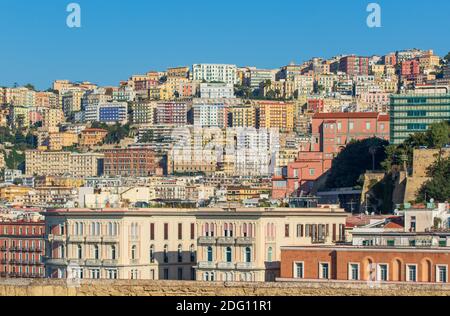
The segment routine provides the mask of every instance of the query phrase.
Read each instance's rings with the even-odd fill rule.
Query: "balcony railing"
[[[68,242],[71,243],[83,243],[85,241],[85,237],[83,236],[71,236],[68,238]]]
[[[201,269],[214,269],[216,268],[216,264],[213,262],[199,262],[198,264],[198,268]]]
[[[236,266],[234,263],[230,262],[219,262],[217,265],[217,267],[218,269],[233,270],[237,267]]]
[[[118,265],[118,260],[106,259],[107,260],[103,260],[102,265],[108,267],[113,267]]]
[[[98,236],[89,236],[87,237],[86,238],[86,243],[101,243],[102,241],[102,237]]]
[[[241,270],[250,270],[254,269],[254,264],[252,263],[237,263],[236,265],[236,269]]]
[[[198,243],[201,245],[214,245],[216,243],[216,239],[215,237],[205,236],[204,237],[200,237],[198,240]]]
[[[221,245],[234,245],[235,243],[235,238],[231,237],[220,237],[217,239],[217,243]]]
[[[256,239],[251,237],[238,237],[236,241],[237,245],[251,245],[255,243]]]
[[[102,261],[97,259],[88,259],[87,261],[86,259],[85,265],[88,266],[100,266],[102,265]]]
[[[67,238],[67,236],[63,235],[56,235],[50,234],[49,236],[48,234],[48,239],[51,243],[52,241],[55,242],[65,242]]]
[[[105,236],[102,238],[102,242],[105,243],[118,243],[119,241],[119,237],[117,236]]]
[[[46,264],[47,265],[64,266],[68,264],[68,263],[67,259],[55,258],[49,258],[48,260],[47,258],[45,262]]]

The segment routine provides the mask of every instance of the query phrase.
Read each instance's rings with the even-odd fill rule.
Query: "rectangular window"
[[[290,237],[290,226],[291,225],[287,224],[285,226],[285,236],[286,238]]]
[[[437,266],[437,272],[436,270],[437,275],[436,280],[438,283],[447,283],[448,281],[448,271],[447,266]]]
[[[166,223],[164,225],[164,240],[168,240],[169,238],[169,225],[170,224]]]
[[[303,279],[304,277],[304,263],[302,262],[296,262],[294,265],[294,278]]]
[[[321,263],[320,266],[320,272],[319,270],[320,275],[320,279],[329,279],[329,263]]]
[[[181,240],[182,240],[183,233],[182,232],[182,225],[180,222],[178,225],[178,239]]]
[[[164,280],[169,280],[169,269],[165,268],[164,271]]]
[[[384,264],[379,264],[378,267],[378,280],[381,281],[385,282],[388,281],[388,265]]]
[[[183,269],[182,268],[178,268],[178,280],[183,280]]]
[[[303,237],[303,226],[304,225],[300,224],[298,225],[297,226],[297,237],[299,238]]]
[[[355,281],[359,280],[359,264],[350,264],[349,267],[349,280]]]
[[[150,225],[150,240],[154,241],[155,239],[155,225],[156,224],[152,223]]]
[[[415,265],[407,265],[407,281],[412,282],[416,282],[417,280],[417,266]]]
[[[194,240],[195,238],[195,223],[192,223],[191,226],[190,230],[190,234],[191,240]]]

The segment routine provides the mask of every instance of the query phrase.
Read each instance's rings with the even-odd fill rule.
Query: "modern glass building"
[[[394,95],[391,96],[390,111],[390,140],[392,144],[400,144],[412,134],[419,132],[423,132],[427,131],[430,125],[434,123],[438,123],[444,121],[450,121],[450,94],[447,88],[430,90],[426,92],[418,92]]]

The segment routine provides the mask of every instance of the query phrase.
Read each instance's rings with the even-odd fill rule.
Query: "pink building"
[[[290,163],[287,167],[276,171],[273,177],[273,188],[272,197],[276,199],[284,198],[293,194],[307,193],[311,192],[316,181],[331,168],[333,160],[342,149],[352,140],[361,140],[373,137],[378,137],[389,141],[390,132],[389,115],[377,113],[318,113],[314,115],[312,122],[312,139],[309,145],[301,149],[295,162]]]

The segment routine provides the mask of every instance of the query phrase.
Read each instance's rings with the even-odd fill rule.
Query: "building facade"
[[[128,148],[126,149],[112,149],[103,151],[104,155],[104,174],[107,176],[140,177],[147,177],[155,174],[158,167],[154,151],[149,149],[141,148]]]

